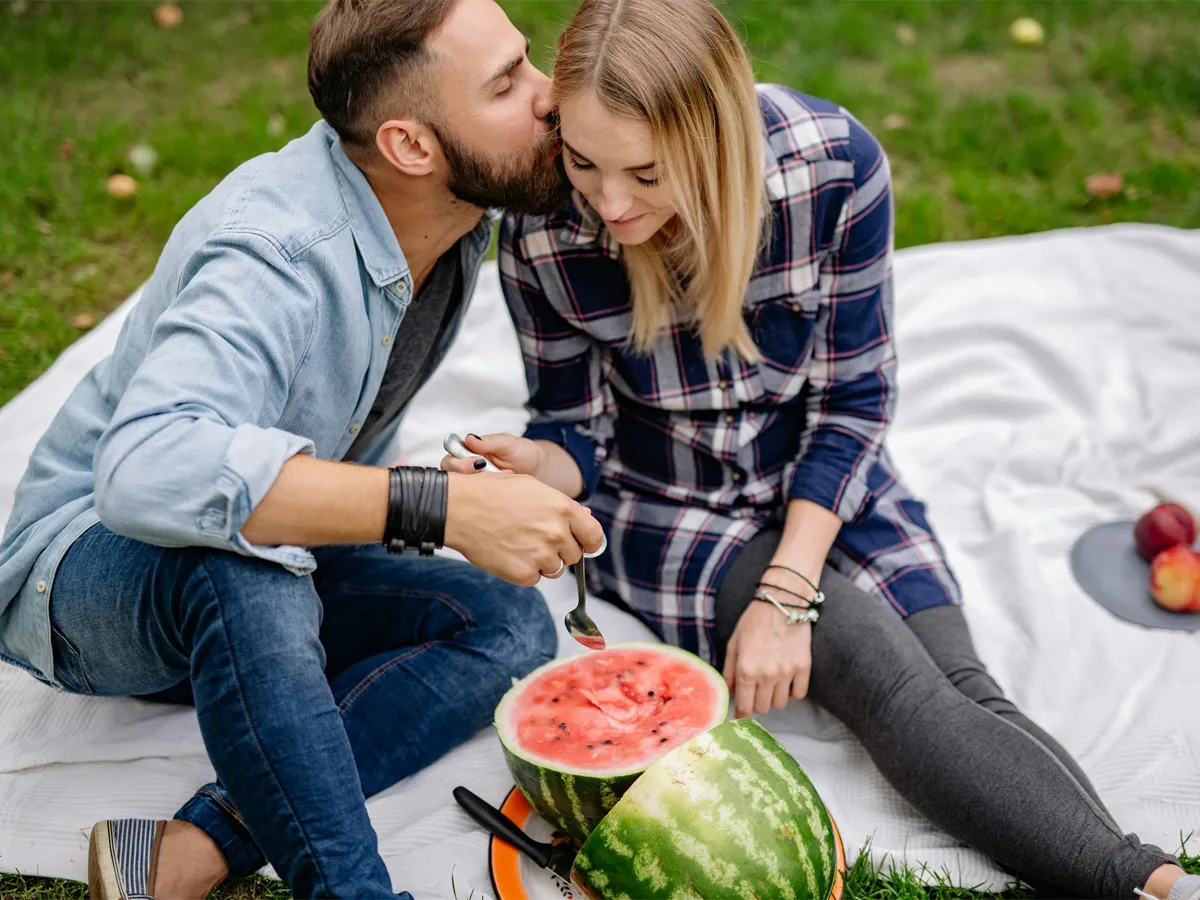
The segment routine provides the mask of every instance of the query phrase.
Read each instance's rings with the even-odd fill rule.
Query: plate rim
[[[496,900],[529,900],[520,873],[520,853],[514,846],[494,835],[489,839],[489,871]],[[841,832],[831,811],[825,807],[833,831],[835,843],[834,880],[828,900],[840,900],[844,891],[844,881],[843,872],[846,868],[845,848]],[[500,811],[522,830],[533,810],[518,787],[514,785],[506,796]]]

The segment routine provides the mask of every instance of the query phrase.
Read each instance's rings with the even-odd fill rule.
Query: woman
[[[534,417],[524,436],[469,437],[468,448],[508,470],[536,477],[589,504],[608,535],[610,550],[591,567],[596,592],[637,613],[663,638],[722,666],[741,717],[808,696],[848,724],[895,787],[943,829],[1024,877],[1097,897],[1200,897],[1200,878],[1183,880],[1175,859],[1120,832],[1079,767],[1059,745],[1009,703],[977,658],[961,611],[957,585],[919,502],[907,494],[882,444],[896,395],[892,319],[892,194],[886,158],[874,138],[842,108],[777,86],[755,86],[744,48],[709,0],[586,0],[560,41],[553,82],[566,167],[576,201],[551,217],[509,216],[502,229],[500,257],[504,286],[525,355]],[[468,472],[472,463],[447,460],[446,465]]]

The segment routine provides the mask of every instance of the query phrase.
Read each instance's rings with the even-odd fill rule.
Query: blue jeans
[[[193,703],[217,781],[200,789],[175,816],[202,828],[223,851],[232,875],[252,874],[268,860],[297,897],[393,897],[393,890],[364,804],[366,799],[428,765],[490,723],[496,705],[511,681],[554,657],[556,630],[538,591],[508,584],[464,562],[389,555],[379,545],[317,549],[319,567],[311,577],[298,577],[271,563],[204,548],[165,549],[126,538],[97,525],[78,539],[62,562],[54,584],[51,615],[57,677],[70,692]]]

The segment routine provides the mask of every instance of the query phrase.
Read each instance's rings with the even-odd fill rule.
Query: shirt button
[[[791,311],[799,313],[802,309],[802,305],[798,302],[794,302],[790,304]]]
[[[723,391],[730,389],[730,382],[727,380],[720,380],[718,384],[719,389]]]
[[[740,483],[744,480],[744,476],[742,472],[738,471],[734,471],[732,474],[732,480],[736,483]]]
[[[39,580],[36,585],[36,588],[39,593],[44,593],[47,589],[47,583],[43,580]]]
[[[353,435],[358,434],[362,426],[354,425],[349,428],[349,433]]]
[[[390,342],[390,336],[386,335],[382,337],[381,342],[383,346],[388,346]]]
[[[725,417],[726,424],[733,424],[737,421],[737,417],[732,414],[727,414]]]

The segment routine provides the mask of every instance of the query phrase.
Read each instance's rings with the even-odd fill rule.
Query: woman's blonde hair
[[[738,34],[709,0],[585,0],[559,41],[552,86],[554,101],[591,90],[613,115],[648,122],[655,144],[659,176],[673,193],[679,227],[663,229],[648,243],[621,248],[631,288],[633,346],[648,353],[667,322],[672,305],[698,329],[706,358],[714,358],[730,347],[750,361],[760,356],[743,318],[744,297],[769,221],[763,166],[763,127],[751,65]]]

